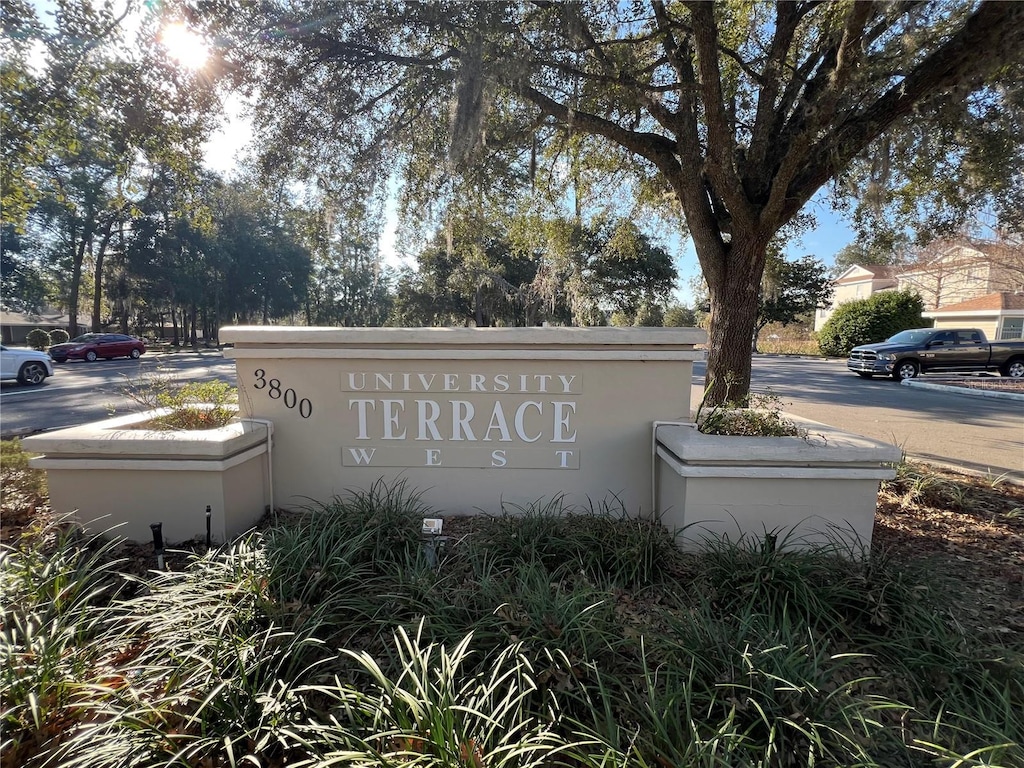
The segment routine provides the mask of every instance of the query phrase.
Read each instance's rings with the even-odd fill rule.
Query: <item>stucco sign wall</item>
[[[694,346],[705,338],[699,329],[536,328],[526,329],[368,329],[236,327],[222,329],[221,339],[234,345],[224,355],[236,358],[242,414],[272,419],[275,426],[273,469],[276,501],[286,507],[326,499],[350,489],[367,488],[380,479],[405,482],[441,513],[496,511],[502,502],[523,504],[564,494],[569,504],[585,504],[616,496],[633,512],[649,507],[652,421],[687,418]]]

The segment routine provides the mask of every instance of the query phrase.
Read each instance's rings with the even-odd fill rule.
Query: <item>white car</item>
[[[52,361],[48,353],[26,348],[10,348],[0,345],[0,379],[15,379],[24,385],[37,385],[42,383],[47,376],[52,376],[54,372]]]

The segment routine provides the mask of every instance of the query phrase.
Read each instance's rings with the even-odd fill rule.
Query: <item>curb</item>
[[[918,462],[934,467],[951,471],[969,476],[991,481],[997,479],[1019,487],[1024,487],[1024,472],[1000,467],[992,467],[969,462],[960,462],[944,457],[921,453],[907,453],[905,459]]]
[[[953,386],[937,383],[921,381],[917,379],[906,379],[901,381],[901,385],[915,388],[949,392],[974,397],[982,397],[986,398],[1024,401],[1024,393]]]

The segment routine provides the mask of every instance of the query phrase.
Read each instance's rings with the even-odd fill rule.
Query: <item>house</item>
[[[961,327],[980,328],[990,340],[1024,340],[1024,293],[1018,292],[1000,291],[977,297],[924,312],[923,317],[932,319],[935,328],[952,328]]]
[[[39,313],[30,312],[28,313],[0,310],[0,335],[4,344],[17,345],[25,345],[28,332],[36,328],[51,331],[58,328],[67,330],[71,319],[65,314],[60,314],[57,310],[44,310]]]
[[[983,299],[986,310],[998,311],[996,315],[987,316],[982,326],[1003,332],[1002,318],[1011,319],[1018,294],[1024,290],[1024,250],[1019,243],[969,241],[963,238],[954,240],[938,240],[921,250],[913,264],[895,266],[853,265],[833,282],[834,294],[832,306],[816,311],[814,329],[819,331],[839,304],[856,299],[865,299],[879,292],[891,290],[910,291],[921,296],[926,311],[923,317],[932,318],[937,310],[945,310],[976,299]],[[971,311],[976,307],[970,303],[963,311]],[[1012,333],[1015,324],[1011,322],[1006,332]]]
[[[1024,257],[1005,244],[990,242],[937,241],[923,250],[917,262],[901,268],[898,275],[899,289],[912,291],[921,296],[926,310],[938,309],[979,297],[986,297],[1001,292],[1013,292],[1024,288]]]
[[[897,289],[897,267],[882,265],[852,265],[833,282],[833,294],[832,305],[827,308],[819,308],[815,314],[814,330],[819,331],[834,311],[837,306],[852,300],[865,299],[879,292]]]

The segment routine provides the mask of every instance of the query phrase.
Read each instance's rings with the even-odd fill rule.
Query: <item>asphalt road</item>
[[[122,394],[125,388],[147,377],[161,376],[183,381],[198,381],[222,379],[235,383],[235,361],[226,359],[217,351],[204,351],[200,353],[184,353],[157,355],[146,354],[138,360],[125,359],[99,360],[93,363],[74,361],[55,365],[55,375],[37,387],[22,387],[13,382],[3,382],[0,386],[0,433],[4,438],[75,425],[108,418],[113,412],[118,414],[136,412],[140,407]]]
[[[842,361],[759,356],[754,359],[753,390],[760,392],[770,390],[779,396],[787,410],[804,417],[898,445],[906,454],[1001,475],[1010,472],[1024,480],[1024,400],[982,398],[965,394],[905,387],[887,379],[864,380],[849,373]],[[5,382],[0,386],[0,430],[4,437],[74,425],[108,417],[112,409],[120,413],[138,409],[120,393],[129,382],[150,375],[165,375],[184,381],[220,379],[235,383],[234,362],[213,351],[144,356],[140,359],[69,363],[57,366],[56,375],[39,387],[31,388]],[[704,363],[695,364],[691,401],[694,407],[700,402],[704,384]]]
[[[779,396],[786,410],[800,416],[897,445],[909,456],[955,465],[998,476],[1011,474],[1024,481],[1024,399],[1001,399],[981,397],[960,391],[953,392],[907,387],[885,378],[862,379],[846,370],[845,361],[759,356],[754,359],[752,387],[755,392],[771,391]],[[700,402],[704,384],[704,362],[695,364],[691,401],[694,407]]]

